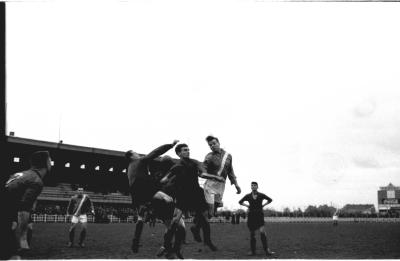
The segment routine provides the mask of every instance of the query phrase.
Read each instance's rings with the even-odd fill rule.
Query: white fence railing
[[[266,217],[264,218],[265,222],[283,222],[298,223],[302,223],[323,222],[333,222],[332,218],[328,217]],[[373,218],[359,217],[353,218],[347,217],[349,218],[340,218],[339,217],[338,222],[400,222],[400,218]]]
[[[33,222],[38,223],[42,222],[47,223],[63,223],[70,222],[71,218],[71,216],[67,215],[56,215],[38,214],[32,214],[31,217],[33,221]],[[88,218],[88,222],[89,222],[93,223],[95,220],[93,216],[90,215],[86,218]]]
[[[268,223],[278,222],[297,223],[303,223],[326,222],[333,222],[332,218],[299,217],[296,218],[292,217],[265,217],[264,220]],[[71,217],[66,215],[58,215],[36,214],[32,214],[31,217],[34,223],[41,223],[39,222],[47,223],[66,223],[71,221]],[[400,218],[339,218],[338,222],[396,222],[400,222]],[[107,216],[111,223],[132,223],[134,220],[133,216],[129,216],[124,219],[119,218],[113,215],[109,215]],[[211,224],[212,223],[231,223],[231,219],[227,219],[223,217],[214,217],[209,220]],[[91,223],[95,222],[94,216],[88,214],[88,222]],[[184,221],[188,223],[193,223],[193,218],[188,218]],[[242,219],[241,217],[240,222],[247,222],[247,219]]]

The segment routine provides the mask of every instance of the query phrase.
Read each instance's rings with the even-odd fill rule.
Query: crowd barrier
[[[265,222],[272,222],[270,223],[277,222],[299,223],[304,223],[325,222],[333,222],[333,219],[330,217],[265,217]],[[354,223],[363,222],[400,222],[400,218],[377,218],[357,217],[348,217],[344,218],[338,218],[338,222],[356,222]]]
[[[42,223],[40,222],[47,223],[63,223],[70,222],[71,218],[71,216],[69,215],[56,215],[38,214],[33,214],[32,213],[31,218],[34,223]],[[89,215],[88,216],[88,222],[93,222],[95,221],[93,216]]]
[[[34,223],[65,223],[70,222],[72,216],[68,215],[60,215],[38,214],[33,214],[32,213],[31,218]],[[130,223],[134,222],[134,217],[132,216],[128,216],[127,218],[123,219],[117,217],[113,215],[107,215],[107,217],[110,223]],[[210,223],[227,223],[231,221],[229,220],[224,219],[226,218],[221,217],[215,217],[217,218],[212,218],[210,219]],[[96,221],[94,216],[90,215],[88,215],[88,221],[89,223],[93,223]],[[191,223],[193,222],[193,218],[188,218],[184,220],[187,223]]]
[[[304,223],[327,222],[333,222],[332,218],[301,217],[265,217],[265,222],[270,223],[278,222],[280,223],[284,222],[291,223]],[[63,223],[70,222],[70,216],[66,215],[58,215],[36,214],[32,214],[31,217],[33,222],[38,223]],[[400,218],[339,218],[337,222],[356,222],[354,223],[363,222],[400,222]],[[130,223],[134,222],[134,217],[130,216],[124,219],[119,218],[112,215],[108,215],[109,223]],[[223,217],[214,217],[210,219],[210,223],[231,223],[231,219],[227,219]],[[94,216],[88,214],[88,222],[92,223],[96,221]],[[187,223],[192,223],[194,218],[188,218],[184,220]],[[240,222],[247,222],[247,219],[240,218]]]

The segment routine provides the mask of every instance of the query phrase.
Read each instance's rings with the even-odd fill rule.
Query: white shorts
[[[204,192],[205,198],[208,204],[214,204],[215,202],[222,203],[222,200],[225,188],[225,182],[219,182],[211,180],[206,180],[204,184]]]
[[[79,222],[82,223],[87,223],[87,215],[85,214],[81,214],[83,215],[75,216],[76,215],[72,216],[71,221],[71,223],[75,224]]]

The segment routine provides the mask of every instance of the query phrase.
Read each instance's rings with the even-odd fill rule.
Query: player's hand
[[[236,186],[237,194],[240,194],[241,193],[241,189],[237,184]]]
[[[95,215],[95,211],[93,210],[90,212],[94,215]]]
[[[172,143],[173,147],[174,146],[180,141],[178,140],[174,140]]]

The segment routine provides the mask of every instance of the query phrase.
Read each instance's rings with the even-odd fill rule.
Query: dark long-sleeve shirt
[[[93,211],[94,211],[93,203],[91,202],[90,198],[86,195],[81,207],[79,211],[77,211],[81,201],[83,199],[83,195],[79,196],[80,195],[76,195],[72,197],[71,198],[69,204],[67,208],[67,213],[71,215],[74,215],[76,212],[76,215],[87,214]]]
[[[206,170],[206,172],[210,174],[217,175],[219,170],[220,170],[223,158],[224,153],[228,153],[221,149],[221,151],[219,152],[211,152],[206,155],[204,162],[204,166]],[[231,183],[232,184],[236,184],[236,178],[232,165],[232,158],[231,154],[228,154],[227,158],[223,167],[223,169],[221,173],[221,176],[225,179],[228,177]]]
[[[157,148],[148,154],[138,159],[134,160],[131,161],[128,167],[127,175],[128,177],[130,187],[134,183],[136,179],[145,179],[149,178],[150,175],[149,170],[149,164],[155,159],[165,153],[173,147],[173,145],[171,144],[166,144]]]
[[[239,202],[239,204],[241,204],[245,201],[247,201],[249,204],[249,212],[262,212],[263,206],[262,208],[262,204],[263,200],[267,200],[269,204],[270,203],[272,202],[272,199],[263,193],[257,192],[257,197],[254,199],[252,195],[252,193],[246,194]]]
[[[167,184],[164,187],[167,193],[168,194],[179,197],[179,198],[188,197],[194,193],[196,193],[201,188],[199,184],[198,178],[203,171],[204,173],[204,169],[202,165],[199,161],[192,159],[180,159],[170,170],[168,174],[169,180]]]
[[[12,199],[16,205],[15,207],[17,211],[31,211],[35,201],[40,194],[43,188],[43,182],[39,174],[36,170],[30,169],[25,171],[19,172],[12,175],[7,182],[5,187],[9,194]]]
[[[168,175],[169,179],[168,185],[164,187],[164,193],[165,192],[176,199],[176,207],[184,211],[188,211],[192,210],[198,212],[202,212],[208,208],[207,202],[206,202],[203,189],[200,187],[199,183],[198,178],[203,171],[202,164],[196,160],[190,159],[180,159],[177,164],[172,167]]]

